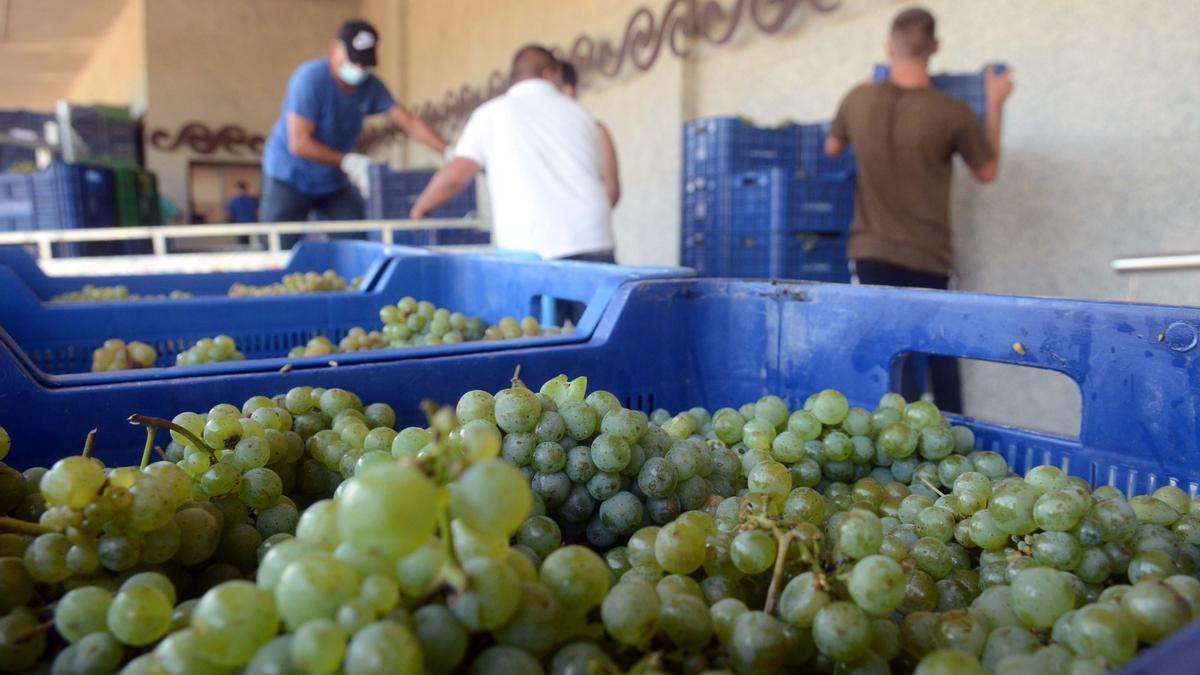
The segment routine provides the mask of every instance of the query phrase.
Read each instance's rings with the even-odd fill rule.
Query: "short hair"
[[[248,191],[248,183],[244,180],[238,180],[235,184],[237,188],[238,188],[244,191]]]
[[[930,12],[920,7],[912,7],[899,13],[892,22],[890,37],[894,48],[902,58],[917,59],[927,58],[934,53],[936,47],[935,20]]]
[[[577,70],[571,62],[566,60],[559,60],[559,66],[564,86],[578,87],[578,75]]]
[[[547,70],[553,70],[558,68],[558,61],[548,48],[536,44],[530,44],[519,49],[514,57],[512,67],[512,82],[540,77]]]

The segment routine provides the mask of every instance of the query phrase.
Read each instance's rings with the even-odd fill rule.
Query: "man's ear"
[[[930,55],[934,54],[938,52],[940,48],[940,41],[935,38],[932,49]]]
[[[885,41],[884,49],[885,55],[889,60],[893,60],[895,57],[895,51],[893,43],[890,38]]]

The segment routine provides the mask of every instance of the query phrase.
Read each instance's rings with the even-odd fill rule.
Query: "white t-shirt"
[[[611,208],[602,179],[596,121],[580,106],[543,78],[514,83],[506,93],[482,105],[471,115],[456,146],[456,155],[473,161],[486,170],[493,215],[493,242],[498,248],[531,251],[549,259],[614,249],[610,220]]]

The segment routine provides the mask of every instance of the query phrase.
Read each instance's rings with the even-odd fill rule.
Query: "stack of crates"
[[[117,208],[113,172],[108,168],[56,163],[45,171],[27,174],[0,174],[0,231],[58,230],[116,226]],[[59,243],[54,245],[56,256],[63,257],[86,255],[111,255],[119,252],[109,242],[91,243]]]
[[[75,162],[118,167],[137,166],[137,130],[128,108],[105,106],[66,106],[66,120],[59,120],[69,125],[84,147],[75,146],[71,160]]]
[[[789,125],[773,129],[757,128],[738,118],[711,118],[685,123],[684,138],[681,250],[682,264],[696,269],[700,276],[765,277],[844,282],[849,280],[845,240],[853,212],[855,178],[853,154],[848,151],[837,159],[823,155],[828,123]]]
[[[931,83],[934,88],[952,97],[960,100],[968,105],[981,122],[986,119],[986,97],[985,88],[986,68],[977,73],[941,74],[931,76]],[[887,80],[889,76],[889,67],[884,64],[876,64],[874,71],[874,81],[879,82]],[[1004,74],[1007,69],[1006,64],[996,62],[993,66],[997,74]]]
[[[366,204],[367,218],[371,220],[399,220],[408,219],[413,205],[418,197],[429,183],[434,173],[430,170],[393,170],[385,164],[373,164],[369,171],[370,189]],[[476,244],[487,244],[490,240],[489,233],[471,229],[434,229],[393,232],[393,243],[414,246]],[[473,217],[477,212],[475,185],[474,182],[445,204],[427,216],[434,219],[459,219]]]
[[[0,110],[0,133],[20,140],[39,141],[45,138],[45,124],[53,119],[52,114],[32,112],[24,110]],[[36,159],[36,153],[34,149],[0,144],[0,171],[7,171],[14,167],[34,165]]]

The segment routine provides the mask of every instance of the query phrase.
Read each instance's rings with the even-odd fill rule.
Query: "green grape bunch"
[[[233,338],[227,335],[219,335],[213,338],[203,338],[199,340],[191,347],[176,355],[176,366],[186,366],[229,361],[240,361],[246,358],[242,352],[238,350]]]

